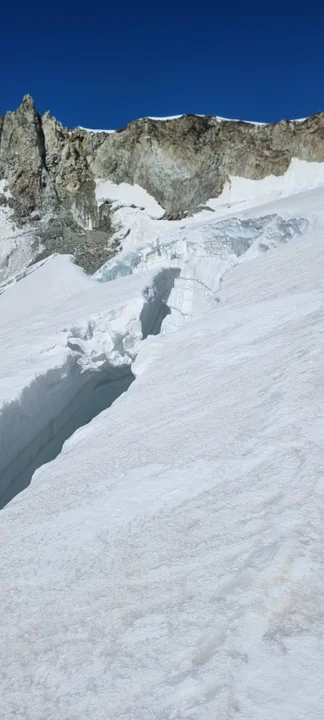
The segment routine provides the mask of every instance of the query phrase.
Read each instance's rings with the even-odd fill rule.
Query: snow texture
[[[170,295],[168,303],[171,313],[167,316],[163,325],[163,333],[176,329],[184,322],[216,306],[219,300],[217,294],[222,277],[228,269],[242,259],[247,260],[287,242],[306,231],[309,222],[303,218],[284,220],[276,215],[268,215],[260,218],[241,220],[235,217],[228,220],[209,222],[181,228],[172,232],[166,232],[150,244],[120,255],[105,264],[95,275],[98,280],[105,282],[153,267],[177,267],[180,271]]]
[[[54,457],[60,450],[65,440],[78,427],[84,424],[106,407],[127,388],[132,380],[131,363],[136,357],[138,343],[149,334],[157,332],[165,316],[166,301],[177,273],[161,269],[154,274],[144,274],[136,277],[126,291],[123,286],[101,285],[90,279],[65,256],[56,256],[43,263],[16,286],[7,285],[1,298],[2,362],[0,372],[0,503],[4,504],[15,494],[28,485],[36,468]],[[43,307],[39,308],[39,299],[44,291]],[[84,307],[88,311],[84,318]]]
[[[213,225],[213,242],[229,257],[249,245],[242,261],[227,268],[218,291],[218,306],[184,324],[177,333],[150,337],[161,325],[161,304],[171,301],[172,286],[185,265],[155,266],[105,283],[89,279],[66,258],[54,257],[17,283],[6,286],[0,298],[2,334],[0,454],[17,455],[19,437],[45,427],[54,404],[65,403],[84,373],[98,374],[108,361],[110,370],[126,366],[135,379],[125,393],[67,440],[55,460],[35,470],[30,486],[1,512],[1,717],[28,720],[215,720],[323,720],[324,708],[323,451],[324,414],[323,337],[324,196],[321,178],[316,189],[302,185],[273,198],[272,179],[248,206],[229,208],[225,226]],[[194,246],[188,262],[209,235],[199,227],[197,240],[176,238],[176,248]],[[257,247],[267,234],[277,247],[265,254]],[[9,404],[16,411],[16,424],[5,415]],[[133,240],[125,252],[145,244]],[[68,362],[79,367],[70,372]],[[224,245],[224,226],[229,240]]]
[[[220,210],[226,202],[229,206],[233,205],[238,208],[251,207],[251,196],[253,199],[253,206],[274,200],[300,193],[303,191],[314,189],[324,185],[324,163],[314,162],[311,163],[293,158],[286,173],[279,176],[269,176],[261,180],[256,181],[234,176],[231,176],[226,184],[223,192],[219,198],[209,200],[207,204],[211,209]]]

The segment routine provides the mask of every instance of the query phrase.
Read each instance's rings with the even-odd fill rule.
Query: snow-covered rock
[[[0,119],[0,179],[6,178],[12,195],[13,220],[22,230],[14,246],[5,243],[0,252],[0,271],[5,278],[23,270],[30,261],[48,256],[54,252],[74,254],[78,263],[91,274],[113,256],[131,228],[119,225],[114,200],[123,196],[122,207],[134,206],[146,219],[182,220],[195,213],[201,212],[206,205],[213,208],[223,204],[225,195],[234,195],[237,184],[251,195],[251,183],[271,178],[275,185],[285,185],[292,165],[297,161],[310,166],[305,172],[312,173],[315,166],[324,165],[323,118],[322,112],[302,121],[282,121],[271,125],[226,120],[217,116],[183,115],[167,118],[141,118],[116,131],[92,131],[79,127],[69,130],[47,112],[41,117],[31,97],[27,94],[19,108]],[[104,195],[107,201],[98,207],[98,188],[100,200]],[[139,215],[132,213],[132,218],[137,225]]]
[[[322,182],[277,190],[272,177],[254,199],[243,194],[232,203],[223,198],[217,207],[171,227],[149,215],[148,207],[127,207],[115,196],[121,218],[141,217],[149,235],[129,233],[119,259],[109,267],[121,276],[104,283],[88,277],[68,257],[54,256],[2,285],[0,299],[1,353],[0,376],[0,480],[6,505],[1,512],[0,687],[2,717],[29,720],[167,720],[274,720],[319,720],[324,715],[323,572],[323,432],[324,200]],[[190,321],[171,334],[167,330],[171,306],[189,307]],[[208,295],[196,294],[200,282],[207,284]],[[218,302],[214,308],[209,295],[215,290]],[[106,264],[101,279],[110,279]],[[160,235],[149,234],[160,223]]]

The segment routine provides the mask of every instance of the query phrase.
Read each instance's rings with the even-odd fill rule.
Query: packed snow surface
[[[28,720],[190,720],[323,720],[324,633],[323,524],[324,511],[323,454],[324,412],[323,333],[324,199],[321,177],[315,189],[309,177],[297,196],[295,185],[274,195],[271,178],[263,194],[230,208],[215,211],[212,232],[204,214],[199,228],[193,219],[187,234],[176,225],[174,264],[166,241],[166,264],[148,263],[139,235],[122,251],[138,253],[137,271],[107,283],[89,279],[65,257],[52,258],[15,284],[6,285],[0,298],[2,350],[0,397],[0,457],[11,470],[26,448],[27,434],[33,451],[45,429],[62,417],[69,400],[75,401],[85,373],[88,379],[126,367],[135,379],[126,392],[68,439],[54,461],[37,468],[30,485],[1,511],[1,717]],[[217,306],[187,322],[175,333],[150,337],[161,328],[161,307],[170,303],[187,262],[218,262],[216,248],[222,257],[236,256],[222,276]],[[211,231],[215,254],[207,255]],[[266,237],[270,252],[259,249]]]

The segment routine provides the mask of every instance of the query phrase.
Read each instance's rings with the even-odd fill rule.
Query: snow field
[[[3,716],[28,720],[121,720],[300,720],[322,720],[324,715],[323,574],[323,433],[324,429],[323,336],[324,195],[320,179],[315,189],[306,181],[274,198],[271,179],[253,207],[245,200],[192,222],[186,231],[175,225],[176,234],[154,244],[151,232],[154,221],[138,208],[121,208],[120,212],[142,218],[117,261],[117,272],[128,261],[131,275],[100,283],[87,277],[66,258],[54,257],[16,284],[6,285],[1,298],[2,362],[0,372],[1,414],[10,403],[20,418],[13,440],[30,410],[29,429],[39,420],[46,428],[53,394],[64,407],[71,383],[75,392],[82,377],[99,378],[103,367],[115,373],[126,367],[135,379],[126,393],[69,438],[54,461],[35,470],[30,486],[1,512],[1,703]],[[191,320],[175,333],[153,337],[173,316],[163,316],[171,303],[189,310]],[[194,300],[190,279],[207,279],[208,293]],[[217,292],[217,308],[210,303],[211,287]],[[148,230],[144,238],[137,232],[141,223]],[[0,456],[10,445],[7,435]]]
[[[7,640],[15,650],[3,688],[3,712],[11,712],[20,702],[25,719],[39,719],[51,710],[53,718],[137,718],[271,718],[320,717],[323,657],[320,629],[322,620],[320,564],[323,492],[320,438],[324,412],[320,380],[322,351],[321,326],[324,308],[322,292],[216,311],[167,338],[147,339],[137,357],[141,372],[125,396],[71,438],[56,461],[38,470],[28,491],[4,510],[2,528],[6,542],[2,555],[4,588],[10,595],[33,580],[33,592],[25,595],[23,616],[16,601],[1,610],[4,623],[10,609],[11,622],[5,624]],[[15,677],[20,667],[19,687],[12,693],[8,677]],[[59,690],[53,715],[52,695]],[[33,573],[37,541],[37,577]],[[22,526],[19,520],[23,508],[26,519]]]

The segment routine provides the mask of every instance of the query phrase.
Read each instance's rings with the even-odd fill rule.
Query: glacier
[[[217,294],[222,278],[227,270],[239,261],[248,260],[292,240],[306,232],[309,223],[306,218],[292,218],[285,220],[274,214],[253,218],[241,219],[233,216],[229,219],[199,223],[163,233],[155,240],[148,244],[136,247],[128,252],[122,252],[103,266],[94,276],[101,282],[106,282],[154,267],[174,267],[179,269],[179,276],[175,281],[168,303],[170,311],[163,324],[163,333],[170,332],[179,327],[184,322],[216,306],[220,302]]]
[[[129,233],[121,255],[95,279],[86,276],[68,257],[55,256],[3,287],[0,295],[2,350],[0,373],[0,463],[11,470],[9,486],[17,490],[14,462],[32,444],[33,458],[38,459],[40,433],[68,411],[68,426],[76,410],[78,428],[66,437],[55,459],[34,469],[30,484],[1,510],[1,702],[3,718],[19,716],[25,720],[87,720],[209,720],[216,718],[247,720],[319,720],[324,714],[323,571],[323,332],[324,197],[322,183],[272,197],[272,179],[236,205],[188,221],[187,227],[161,225],[157,236]],[[119,373],[130,382],[100,413],[102,384],[118,381]],[[94,418],[82,426],[77,415],[94,402]],[[141,212],[123,207],[124,217]],[[176,323],[180,311],[189,316]],[[208,287],[198,294],[201,281]]]
[[[17,282],[26,279],[20,295],[25,317],[25,297],[30,285],[52,283],[51,308],[57,301],[57,289],[61,292],[63,274],[71,279],[67,286],[68,295],[77,275],[86,293],[88,307],[97,307],[96,295],[106,301],[105,291],[119,310],[122,330],[115,332],[111,317],[112,310],[76,322],[75,311],[68,323],[67,305],[61,320],[59,344],[47,346],[48,312],[37,316],[37,326],[41,326],[42,349],[44,368],[26,378],[29,367],[25,369],[24,384],[14,398],[2,398],[0,432],[2,451],[0,455],[0,507],[4,506],[17,494],[28,486],[37,468],[55,458],[68,438],[80,427],[88,423],[127,390],[134,379],[132,364],[138,352],[138,343],[149,335],[171,333],[185,323],[218,305],[220,284],[226,272],[240,260],[247,260],[287,242],[307,231],[308,221],[304,218],[283,219],[276,214],[250,219],[231,218],[227,220],[203,223],[165,233],[150,245],[137,248],[136,252],[122,253],[104,266],[91,281],[68,259],[55,256],[28,268],[13,279]],[[115,285],[106,289],[101,285],[129,274],[138,274],[132,281],[139,294],[137,314],[130,327],[118,304]],[[6,292],[3,302],[6,335],[8,309],[11,304],[15,283],[11,280],[3,284],[0,292]],[[31,343],[35,342],[35,329],[32,323],[29,336]],[[16,383],[21,368],[11,368]],[[127,305],[136,308],[131,294]],[[77,295],[79,304],[82,296]]]

